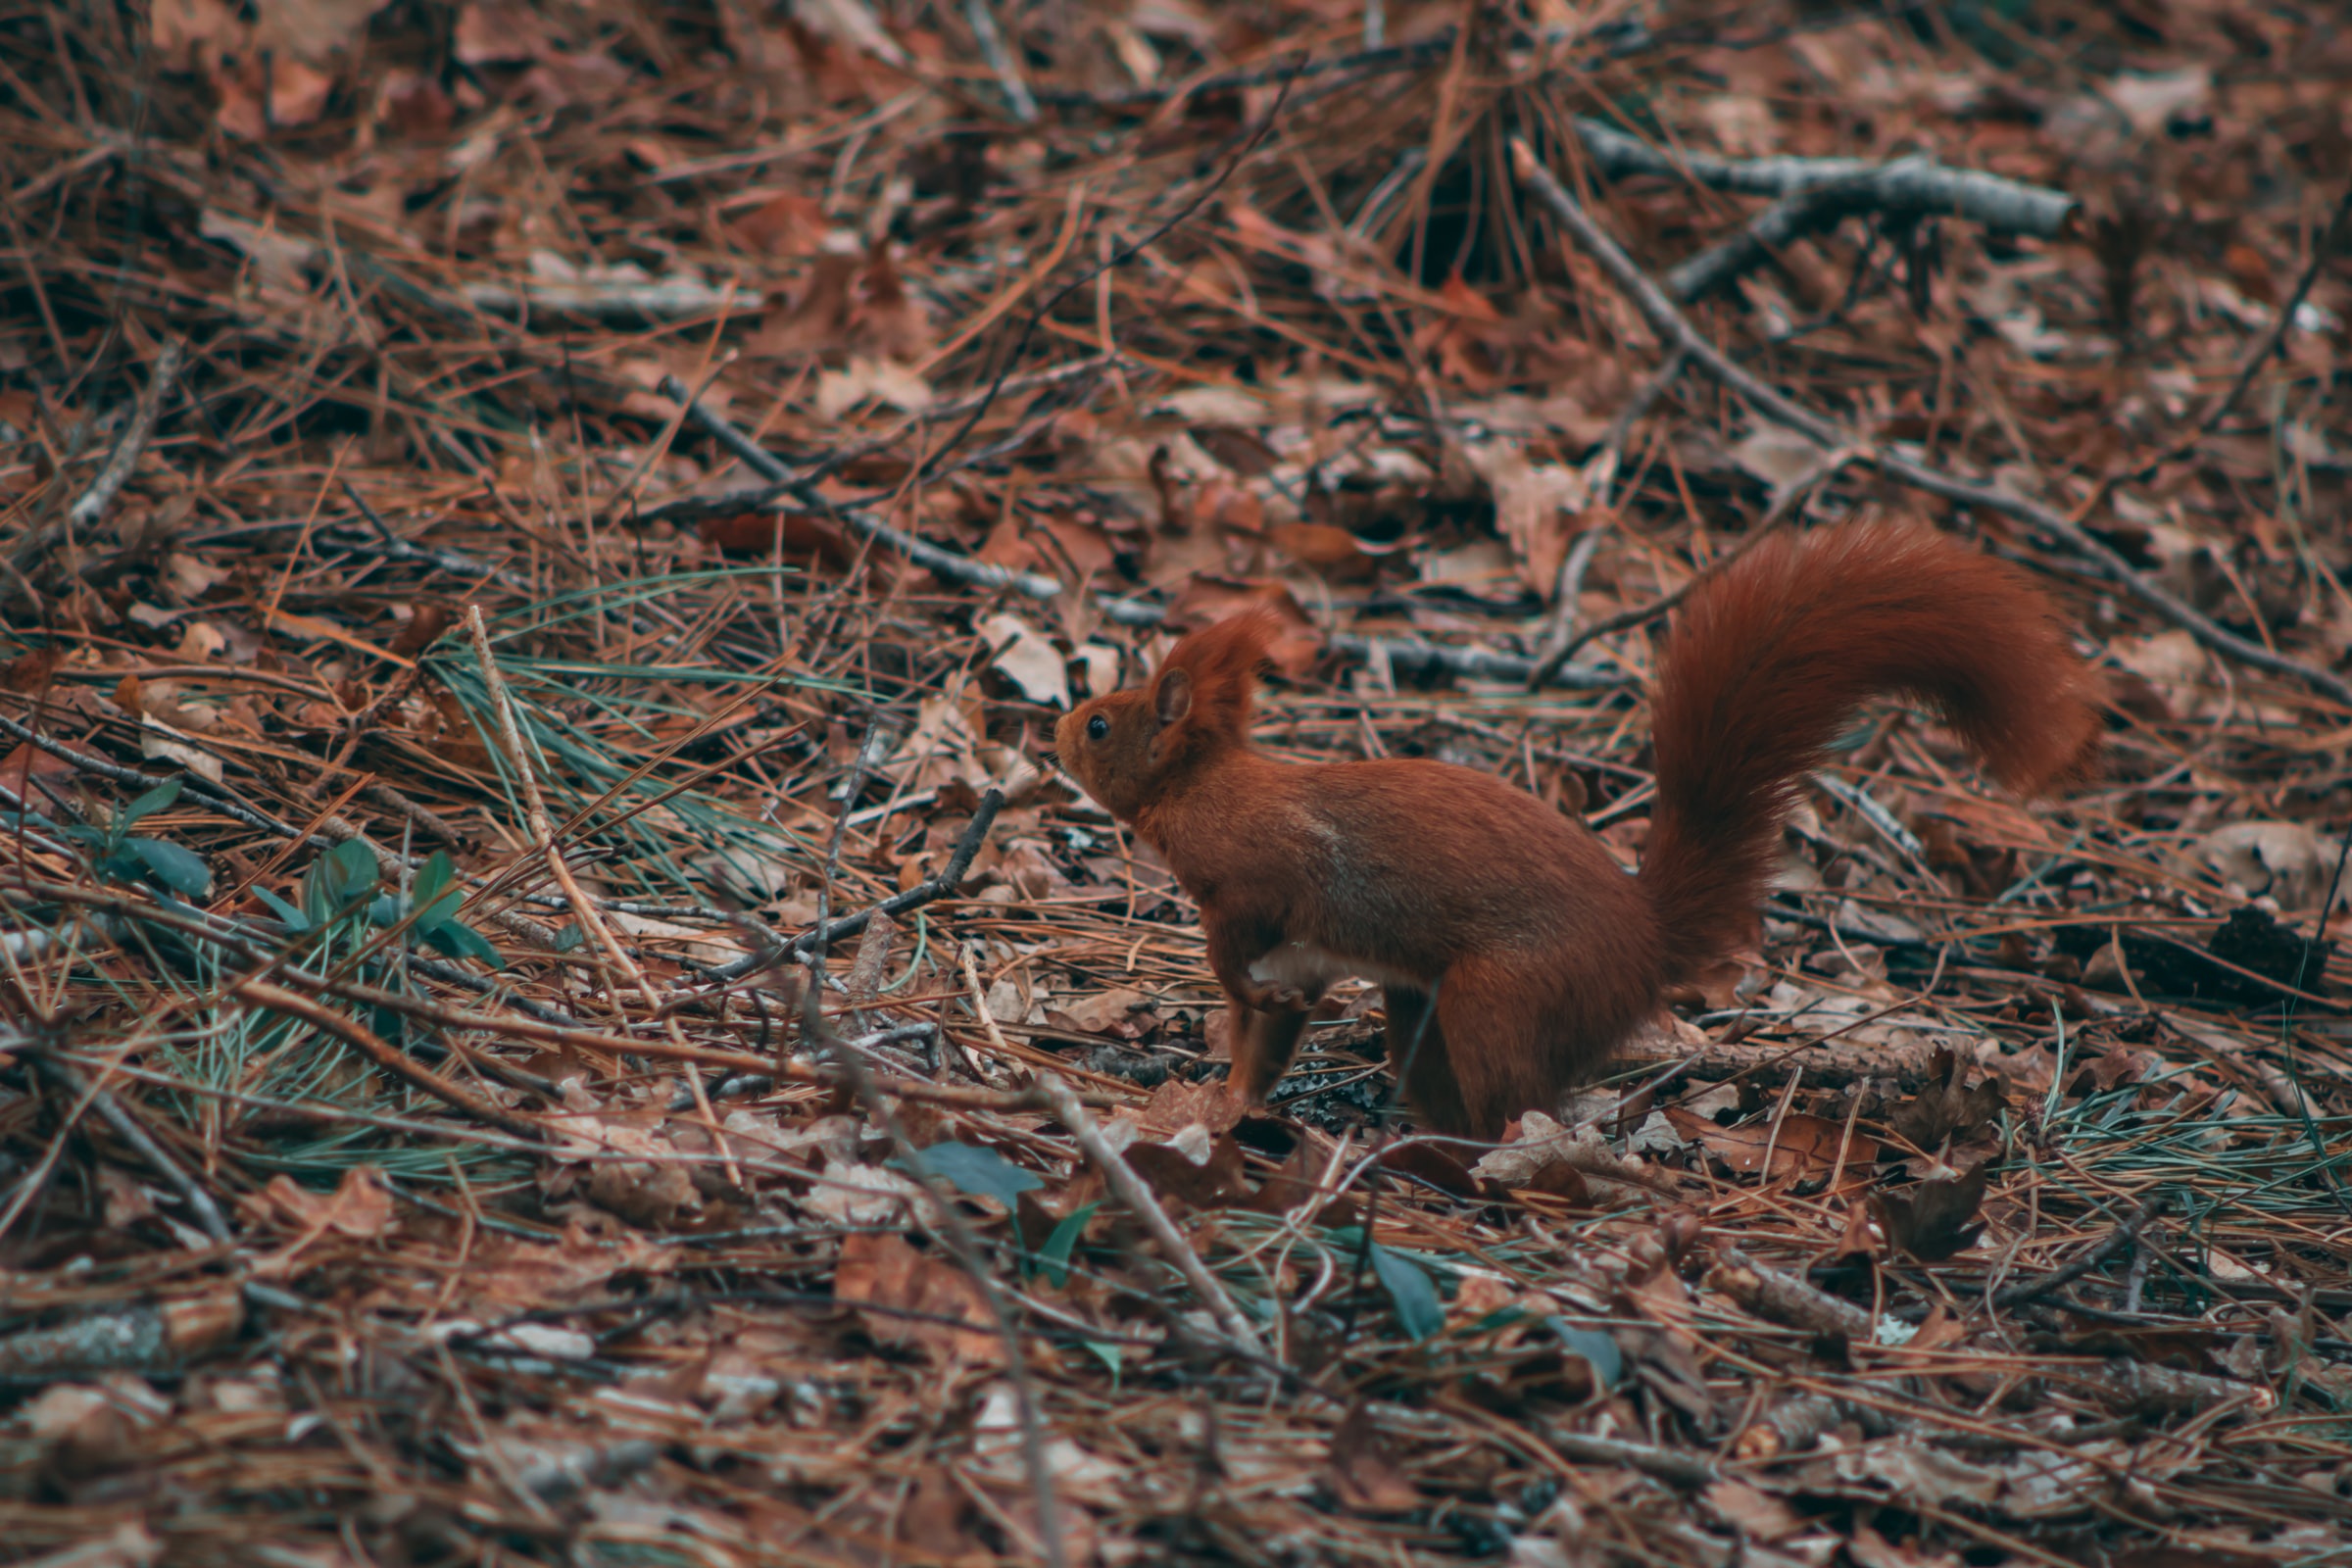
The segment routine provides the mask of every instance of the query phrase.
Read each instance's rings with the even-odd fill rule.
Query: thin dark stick
[[[233,985],[230,993],[265,1009],[299,1019],[335,1038],[370,1059],[377,1067],[463,1112],[520,1140],[543,1144],[549,1141],[546,1128],[527,1118],[516,1116],[465,1091],[428,1070],[364,1025],[305,996],[257,979],[245,979]]]
[[[443,1028],[544,1041],[582,1050],[649,1055],[751,1071],[766,1070],[768,1061],[746,1053],[635,1038],[585,1027],[562,1013],[512,995],[504,1000],[514,1009],[512,1015],[470,1012],[416,996],[302,969],[263,944],[260,933],[232,919],[184,908],[170,908],[121,894],[70,884],[18,882],[6,890],[32,899],[89,908],[205,941],[251,967],[272,973],[287,984],[426,1021]],[[892,1078],[884,1090],[895,1097],[973,1109],[1011,1111],[1037,1108],[1035,1096],[937,1084],[918,1078]],[[493,986],[462,971],[413,958],[412,969],[487,994]],[[827,1068],[812,1066],[785,1074],[790,1082],[838,1084]],[[1109,1107],[1117,1102],[1091,1096],[1088,1102]]]
[[[536,597],[536,591],[528,581],[512,571],[452,549],[420,546],[397,536],[377,511],[367,502],[347,477],[338,480],[345,497],[375,531],[376,538],[364,548],[395,561],[419,561],[457,575],[485,576],[529,597]]]
[[[2352,186],[2348,184],[2314,245],[2305,268],[2261,345],[2248,356],[2231,384],[2202,419],[2189,445],[2212,433],[2233,409],[2265,363],[2277,353],[2306,297],[2326,265],[2337,237],[2352,214]]]
[[[2225,420],[2265,364],[2277,353],[2299,309],[2323,270],[2337,235],[2352,215],[2352,185],[2347,185],[2295,285],[2259,347],[2246,358],[2229,388],[2198,420],[2191,432],[2156,456],[2105,473],[2074,514],[2079,519],[2090,516],[2118,485],[2144,480],[2166,466],[2186,457]]]
[[[2154,1190],[2100,1242],[2067,1264],[2031,1280],[2018,1282],[1991,1294],[1990,1304],[1997,1309],[2006,1310],[2047,1296],[2076,1281],[2135,1245],[2144,1227],[2172,1202],[2173,1189],[2161,1187]]]
[[[1004,801],[1002,792],[993,787],[984,792],[968,826],[939,874],[862,910],[829,921],[823,919],[780,950],[758,953],[708,971],[706,978],[718,982],[731,982],[782,962],[802,957],[818,946],[861,933],[875,914],[894,917],[952,894],[960,883]]]
[[[1054,577],[969,559],[908,534],[857,508],[839,504],[800,478],[724,418],[693,401],[686,386],[674,376],[661,382],[661,393],[685,407],[691,419],[747,465],[815,510],[846,524],[944,579],[991,589],[1008,589],[1029,598],[1050,601],[1065,595],[1069,586]],[[1334,652],[1361,661],[1384,657],[1393,667],[1504,682],[1525,682],[1534,665],[1531,660],[1475,647],[1458,648],[1410,639],[1374,639],[1348,632],[1328,635],[1325,645]],[[1159,625],[1167,613],[1161,607],[1131,596],[1098,596],[1092,601],[1109,621],[1132,626]],[[1570,689],[1615,689],[1629,682],[1624,674],[1586,667],[1562,667],[1549,682]]]
[[[11,735],[90,774],[142,792],[156,788],[177,776],[188,794],[209,808],[241,823],[285,839],[296,839],[321,849],[332,849],[338,841],[321,835],[303,835],[291,826],[229,800],[222,786],[216,785],[190,770],[168,776],[151,775],[73,749],[0,713],[0,733]]]

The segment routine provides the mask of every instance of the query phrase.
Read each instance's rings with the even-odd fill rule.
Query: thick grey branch
[[[2060,233],[2077,201],[2063,193],[1974,171],[1949,169],[1923,157],[1879,164],[1857,159],[1775,157],[1737,161],[1690,151],[1671,156],[1628,133],[1596,121],[1581,118],[1572,122],[1594,167],[1611,179],[1645,173],[1693,180],[1708,187],[1742,194],[1784,198],[1824,187],[1842,185],[1871,192],[1870,209],[1897,213],[1954,215],[1990,226],[2049,238]]]

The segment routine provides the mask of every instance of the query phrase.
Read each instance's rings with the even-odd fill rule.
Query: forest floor
[[[2352,27],[2340,7],[2207,0],[1821,3],[943,0],[160,0],[141,8],[33,0],[0,25],[0,1562],[122,1564],[1389,1562],[1908,1568],[2352,1562],[2352,962],[2327,939],[2351,827]],[[1223,1095],[1223,1019],[1190,901],[1044,754],[1057,712],[1145,673],[1172,632],[1255,602],[1288,617],[1259,735],[1283,757],[1440,756],[1525,786],[1637,859],[1650,797],[1646,685],[1672,595],[1754,534],[1847,517],[1936,525],[2034,574],[2111,687],[2103,775],[2053,802],[2002,797],[1919,714],[1880,705],[1804,791],[1752,967],[1646,1036],[1592,1093],[1487,1149],[1416,1138],[1376,1052],[1377,994],[1335,995],[1268,1112],[1244,1115]]]

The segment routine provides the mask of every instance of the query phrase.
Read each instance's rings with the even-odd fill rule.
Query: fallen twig
[[[1256,1362],[1269,1361],[1262,1340],[1220,1282],[1206,1267],[1150,1190],[1106,1140],[1069,1086],[1054,1073],[1037,1074],[1036,1091],[1102,1176],[1113,1197],[1136,1215],[1166,1257],[1199,1296],[1234,1350]]]
[[[387,1072],[463,1112],[511,1135],[535,1143],[548,1142],[544,1127],[479,1099],[433,1073],[366,1027],[307,996],[250,977],[236,982],[231,993],[266,1009],[299,1018],[350,1046]]]
[[[60,883],[18,883],[7,890],[28,899],[88,908],[155,925],[210,943],[251,967],[265,967],[286,985],[399,1013],[453,1031],[476,1031],[495,1037],[528,1039],[570,1050],[693,1062],[750,1073],[769,1073],[777,1066],[769,1057],[749,1053],[638,1037],[586,1027],[559,1012],[515,996],[502,998],[514,1013],[476,1012],[349,979],[316,973],[286,962],[231,921],[190,909],[169,908],[120,893]],[[918,1079],[889,1079],[882,1086],[898,1098],[970,1109],[1015,1111],[1039,1108],[1034,1095],[941,1085]],[[838,1087],[842,1079],[816,1064],[792,1060],[784,1065],[784,1076],[791,1082]],[[413,959],[410,966],[440,980],[491,991],[490,984],[452,966]],[[1091,1095],[1086,1102],[1109,1109],[1116,1102]]]
[[[758,315],[765,303],[760,292],[726,284],[712,285],[698,277],[646,278],[626,275],[530,278],[513,282],[483,281],[465,284],[461,292],[466,303],[485,313],[510,317],[529,311],[592,318],[658,320],[704,316],[723,310],[740,315]]]
[[[1738,1248],[1721,1248],[1706,1283],[1760,1317],[1815,1334],[1863,1343],[1872,1342],[1877,1321],[1869,1310],[1829,1294],[1801,1279],[1755,1262]]]
[[[1808,233],[1833,225],[1847,216],[1870,212],[1905,217],[1917,216],[1889,193],[1889,187],[1901,189],[1915,166],[1927,166],[1926,159],[1908,160],[1847,179],[1804,188],[1771,205],[1727,238],[1674,267],[1663,280],[1668,293],[1685,304],[1695,303],[1763,263]]]
[[[965,0],[965,15],[982,57],[995,75],[1014,118],[1024,123],[1033,123],[1039,117],[1038,105],[1008,51],[988,0]]]
[[[783,478],[730,492],[679,497],[633,513],[632,521],[639,526],[662,520],[680,522],[768,509],[791,493],[796,484],[812,483],[858,461],[897,448],[912,431],[940,419],[964,414],[990,398],[986,387],[934,403],[891,431],[865,442],[842,446],[797,468],[784,466],[762,448],[752,447],[775,466]],[[995,390],[1000,397],[1050,389],[1102,372],[1125,357],[1114,355],[1091,357],[1006,379]],[[707,433],[717,434],[705,416],[697,419]],[[745,451],[722,437],[718,438],[742,459]]]
[[[838,863],[848,816],[855,807],[877,729],[870,723],[850,774],[832,833],[820,883],[818,918],[808,954],[810,980],[804,996],[804,1044],[823,1054],[895,1148],[898,1159],[930,1197],[938,1234],[982,1298],[1004,1344],[1007,1378],[1013,1394],[1023,1461],[1037,1512],[1037,1542],[1050,1568],[1061,1568],[1066,1558],[1054,1481],[1047,1459],[1034,1384],[1013,1315],[988,1267],[978,1239],[946,1183],[930,1168],[890,1102],[879,1089],[859,1054],[828,1029],[819,1005],[826,973],[826,901]],[[694,1078],[694,1095],[708,1116],[708,1102],[698,1077]]]
[[[1742,194],[1786,198],[1834,186],[1867,194],[1867,204],[1877,210],[1912,214],[1948,213],[1993,227],[2046,237],[2056,237],[2079,203],[2068,194],[1970,170],[1949,169],[1923,157],[1879,164],[1857,159],[1782,157],[1736,160],[1684,150],[1670,156],[1638,137],[1591,118],[1577,118],[1572,123],[1594,168],[1611,178],[1649,174],[1690,179],[1711,188]]]
[[[2080,521],[2095,514],[2119,485],[2146,480],[2166,466],[2186,458],[2225,421],[2262,368],[2279,349],[2301,307],[2330,256],[2335,241],[2352,212],[2352,185],[2348,185],[2317,239],[2304,269],[2261,343],[2246,356],[2229,387],[2213,401],[2186,434],[2156,455],[2108,468],[2073,514]]]
[[[1531,691],[1552,681],[1573,655],[1592,640],[1652,621],[1678,608],[1698,586],[1716,577],[1797,511],[1803,500],[1848,463],[1864,455],[1855,448],[1842,448],[1822,455],[1810,467],[1773,501],[1764,517],[1733,546],[1676,588],[1654,600],[1604,618],[1563,637],[1531,667],[1526,684]]]
[[[970,822],[939,873],[865,909],[815,925],[782,948],[755,954],[708,971],[706,978],[720,985],[803,956],[817,946],[860,933],[876,913],[894,919],[899,915],[952,894],[961,882],[1004,801],[1001,791],[993,787],[983,792]]]
[[[127,482],[152,435],[163,407],[184,363],[185,345],[173,339],[165,343],[157,356],[147,387],[109,461],[86,491],[67,510],[67,520],[74,528],[88,528],[100,519]]]
[[[2174,1195],[2171,1188],[2157,1187],[2099,1242],[2069,1263],[2030,1280],[2015,1282],[1991,1294],[1990,1302],[1995,1308],[2005,1310],[2038,1299],[2076,1281],[2135,1245],[2145,1226],[2168,1206]]]
[[[15,1037],[9,1040],[10,1053],[26,1057],[42,1075],[53,1079],[67,1094],[86,1099],[90,1108],[174,1189],[210,1239],[224,1245],[232,1244],[235,1237],[210,1193],[188,1174],[104,1086],[85,1083],[74,1064],[26,1038]]]

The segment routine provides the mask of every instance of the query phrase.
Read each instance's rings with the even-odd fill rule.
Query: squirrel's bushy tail
[[[2071,649],[2047,600],[2021,571],[1925,527],[1849,526],[1762,540],[1689,600],[1664,655],[1652,717],[1656,798],[1640,880],[1659,917],[1670,982],[1687,979],[1723,957],[1750,928],[1798,780],[1820,763],[1858,704],[1877,694],[1909,696],[1934,708],[2002,784],[2027,795],[2087,770],[2098,741],[2097,680]]]

